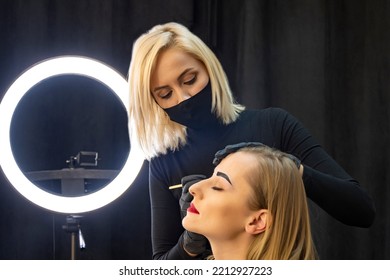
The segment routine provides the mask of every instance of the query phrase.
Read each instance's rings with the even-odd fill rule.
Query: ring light
[[[116,177],[105,187],[91,194],[75,197],[66,197],[50,193],[41,189],[31,182],[18,167],[12,152],[10,140],[10,131],[11,121],[15,110],[19,102],[26,93],[35,85],[44,80],[54,76],[65,75],[79,75],[94,79],[103,84],[113,91],[118,96],[128,112],[127,81],[113,69],[98,61],[87,58],[71,56],[66,56],[51,59],[38,63],[24,73],[13,83],[4,96],[0,104],[0,164],[7,178],[17,191],[30,201],[44,208],[57,212],[74,214],[91,211],[107,205],[124,193],[130,186],[138,174],[144,161],[144,157],[135,138],[131,137],[131,146],[129,155],[122,169]]]

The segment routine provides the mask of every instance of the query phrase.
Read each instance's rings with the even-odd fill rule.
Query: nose
[[[189,193],[193,196],[197,195],[196,194],[195,189],[193,184],[189,189]]]
[[[194,197],[200,198],[198,197],[200,197],[202,193],[201,190],[201,186],[202,182],[198,182],[194,184],[189,188],[189,193]]]
[[[177,93],[177,104],[178,104],[190,98],[191,96],[187,91],[180,89],[176,91]]]

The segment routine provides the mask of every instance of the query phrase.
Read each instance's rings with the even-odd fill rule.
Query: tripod
[[[78,233],[79,245],[79,249],[84,249],[86,244],[85,243],[81,230],[80,222],[79,221],[82,216],[80,216],[70,215],[66,217],[66,224],[61,227],[67,232],[71,234],[71,260],[75,260],[76,258],[76,247],[77,249],[76,241],[77,235]]]

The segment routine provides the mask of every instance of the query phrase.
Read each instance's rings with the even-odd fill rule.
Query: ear
[[[261,233],[265,231],[267,227],[267,225],[269,218],[269,211],[266,209],[262,209],[255,212],[250,216],[248,221],[245,227],[246,232],[250,234],[256,235]]]

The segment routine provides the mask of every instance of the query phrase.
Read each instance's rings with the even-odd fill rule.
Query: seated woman
[[[301,174],[299,170],[300,163],[297,159],[290,155],[258,143],[241,143],[237,145],[229,146],[217,153],[214,161],[217,165],[211,178],[200,180],[190,180],[187,184],[183,184],[183,197],[187,191],[193,196],[182,223],[187,232],[205,236],[210,243],[214,259],[279,259],[283,260],[310,259],[316,259],[316,251],[312,239],[306,196]]]

